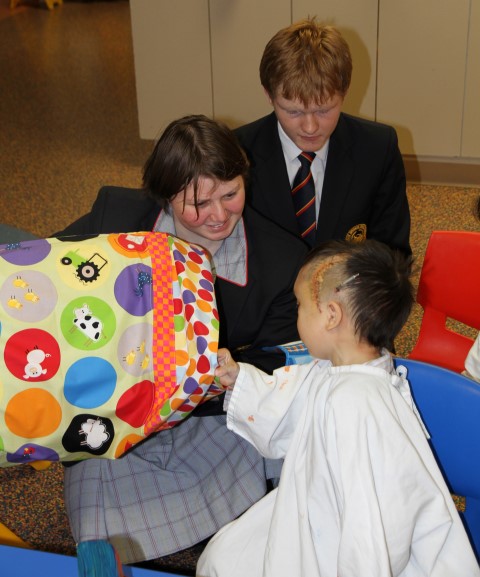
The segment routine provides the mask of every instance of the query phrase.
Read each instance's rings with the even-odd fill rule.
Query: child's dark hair
[[[384,347],[391,350],[395,338],[407,320],[414,302],[414,291],[410,278],[412,267],[412,257],[391,249],[386,245],[374,240],[367,240],[359,243],[343,241],[330,241],[312,250],[306,258],[304,265],[311,287],[313,298],[318,302],[326,296],[333,298],[344,304],[352,320],[358,338],[379,349]]]

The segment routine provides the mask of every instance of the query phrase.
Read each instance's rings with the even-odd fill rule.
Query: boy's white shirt
[[[391,356],[387,354],[369,364],[334,367],[329,362],[316,360],[309,364],[285,367],[268,376],[249,365],[241,364],[238,378],[229,400],[227,426],[250,442],[266,457],[285,458],[280,485],[238,519],[225,527],[215,536],[199,561],[197,576],[290,577],[294,575],[326,577],[426,577],[480,576],[480,571],[462,524],[408,397],[405,380],[393,373]]]

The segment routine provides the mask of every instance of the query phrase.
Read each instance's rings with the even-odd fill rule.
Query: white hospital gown
[[[243,515],[223,528],[208,545],[198,563],[197,577],[244,577],[479,577],[480,571],[462,524],[411,403],[408,384],[393,373],[391,357],[386,355],[368,364],[337,367],[317,360],[307,365],[286,367],[269,376],[243,364],[228,406],[227,426],[255,445],[264,456],[285,459],[279,487],[254,505]]]

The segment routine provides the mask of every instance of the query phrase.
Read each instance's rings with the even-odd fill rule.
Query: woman
[[[220,345],[230,348],[237,360],[248,361],[269,372],[283,363],[284,358],[262,350],[267,346],[277,345],[298,339],[293,285],[300,264],[307,250],[302,242],[245,206],[245,181],[248,171],[248,163],[232,132],[224,126],[203,116],[189,116],[173,122],[166,128],[144,166],[144,191],[110,187],[102,188],[89,214],[82,217],[56,236],[152,230],[172,233],[188,241],[200,244],[211,252],[217,275],[215,287],[220,317]],[[221,400],[212,400],[197,409],[191,417],[173,429],[160,432],[135,447],[121,459],[114,461],[92,459],[65,469],[65,500],[75,542],[106,538],[116,548],[123,564],[156,558],[184,549],[205,539],[244,511],[266,493],[266,478],[278,477],[280,464],[275,461],[266,461],[247,443],[227,430]]]

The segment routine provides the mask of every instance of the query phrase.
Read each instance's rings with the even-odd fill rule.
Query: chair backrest
[[[452,493],[465,498],[465,511],[461,515],[479,559],[480,556],[480,385],[468,378],[444,368],[409,359],[397,358],[393,360],[397,368],[401,365],[407,369],[407,378],[410,384],[414,400],[431,437],[430,444]]]
[[[417,342],[409,357],[418,360],[442,366],[458,372],[463,371],[465,358],[474,341],[446,327],[447,317],[480,330],[480,232],[456,231],[433,231],[429,240],[420,277],[416,301],[422,306],[424,312]]]

